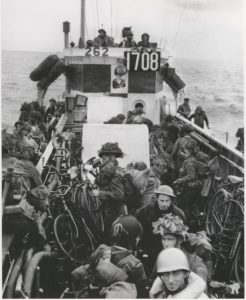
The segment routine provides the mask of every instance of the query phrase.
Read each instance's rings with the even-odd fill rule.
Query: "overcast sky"
[[[237,59],[242,60],[243,50],[243,0],[86,0],[86,38],[93,38],[97,33],[97,28],[102,26],[107,30],[108,34],[112,33],[115,38],[116,42],[120,41],[121,28],[125,26],[132,26],[135,38],[138,42],[143,32],[148,32],[151,37],[151,41],[161,43],[162,47],[166,42],[166,48],[173,57],[211,59]],[[19,50],[56,52],[62,50],[64,42],[62,27],[62,22],[66,20],[71,23],[70,39],[77,43],[79,38],[80,16],[80,0],[2,0],[2,25],[2,50]]]

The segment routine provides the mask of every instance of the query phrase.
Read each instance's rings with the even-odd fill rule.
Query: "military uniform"
[[[106,36],[102,38],[99,36],[95,38],[93,42],[94,46],[99,46],[114,47],[114,40],[113,38],[106,35]]]
[[[113,221],[119,216],[120,216],[123,211],[124,191],[122,175],[121,176],[122,171],[120,167],[116,166],[114,163],[110,162],[101,167],[100,174],[96,180],[96,184],[98,184],[100,192],[99,193],[99,198],[101,201],[103,206],[103,210],[105,225],[105,231],[109,230]]]
[[[160,218],[167,214],[171,213],[178,216],[185,221],[185,215],[183,211],[173,204],[165,211],[160,210],[158,204],[156,197],[155,199],[152,199],[151,203],[141,208],[136,211],[135,216],[142,225],[143,227],[143,237],[140,245],[143,249],[143,250],[149,254],[149,262],[147,267],[146,265],[146,271],[149,273],[152,269],[156,258],[158,254],[162,248],[161,240],[159,235],[153,234],[153,228],[152,223],[157,221]]]
[[[199,178],[196,170],[196,166],[197,162],[195,158],[191,156],[184,161],[182,166],[180,170],[180,176],[178,180],[178,184],[182,186],[182,192],[178,198],[178,206],[183,209],[187,218],[188,224],[192,232],[194,230],[196,231],[200,228],[193,227],[195,223],[194,216],[199,213],[198,207],[201,189],[203,185],[203,181]]]

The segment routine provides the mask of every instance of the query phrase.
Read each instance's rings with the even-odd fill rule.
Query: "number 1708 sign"
[[[160,52],[143,52],[135,51],[133,52],[125,52],[124,55],[127,61],[127,68],[128,70],[137,71],[158,71],[160,66]]]

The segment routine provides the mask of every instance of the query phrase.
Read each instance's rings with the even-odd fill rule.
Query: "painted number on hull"
[[[125,52],[125,56],[127,61],[127,68],[128,70],[139,71],[155,71],[159,70],[160,64],[160,53],[158,52],[149,52],[145,51],[147,52]]]
[[[84,49],[86,49],[85,56],[108,56],[107,51],[108,53],[108,48],[106,47],[90,47],[88,46]]]

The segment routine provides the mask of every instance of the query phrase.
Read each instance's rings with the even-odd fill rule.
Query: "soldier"
[[[174,182],[174,186],[175,186],[181,190],[178,200],[178,206],[183,209],[186,215],[187,219],[189,223],[188,226],[194,230],[197,231],[198,228],[194,227],[196,222],[195,217],[198,213],[198,200],[200,197],[201,188],[203,187],[203,181],[199,178],[197,170],[197,162],[195,156],[199,150],[197,142],[195,140],[191,139],[182,151],[182,155],[183,155],[185,159],[180,170],[179,178]]]
[[[48,101],[50,102],[50,106],[48,108],[45,113],[45,119],[48,124],[49,122],[52,118],[53,117],[56,110],[56,100],[52,98]]]
[[[170,248],[168,249],[162,250],[157,259],[157,277],[150,291],[150,298],[188,298],[192,299],[201,298],[208,298],[204,293],[206,286],[204,280],[194,273],[190,271],[190,267],[186,256],[181,250],[174,248]]]
[[[149,264],[149,271],[151,271],[155,262],[156,256],[162,248],[160,238],[153,234],[153,228],[152,223],[158,221],[158,219],[169,213],[180,216],[185,221],[185,216],[182,210],[177,207],[173,204],[173,200],[175,197],[172,188],[166,185],[163,185],[156,189],[155,192],[156,197],[152,199],[150,203],[137,210],[135,214],[136,217],[143,226],[143,238],[141,242],[141,246],[146,253],[149,254],[150,259]]]
[[[171,157],[174,162],[175,166],[174,165],[175,171],[175,177],[177,178],[179,175],[179,171],[181,167],[184,160],[182,149],[184,149],[187,143],[192,139],[190,135],[193,130],[193,129],[192,125],[188,124],[184,124],[181,129],[180,132],[180,136],[175,143],[171,154]]]
[[[208,271],[205,265],[202,260],[202,258],[195,254],[189,252],[185,250],[183,246],[184,242],[190,237],[187,231],[188,227],[184,225],[183,220],[178,216],[174,216],[171,214],[167,214],[162,218],[161,218],[156,222],[153,223],[153,233],[161,236],[161,240],[163,249],[166,249],[174,247],[182,250],[185,254],[188,260],[191,271],[197,274],[206,282],[208,278]],[[155,265],[152,275],[156,272],[156,267]],[[200,246],[202,246],[203,241],[201,237],[201,240]],[[206,239],[206,244],[208,243]]]
[[[124,191],[123,180],[122,176],[124,171],[118,166],[117,158],[123,157],[123,151],[119,148],[118,143],[105,143],[99,151],[99,156],[102,162],[99,175],[96,179],[96,182],[99,187],[99,193],[94,191],[101,201],[102,203],[105,225],[105,230],[106,238],[109,238],[109,234],[111,226],[114,220],[124,212]]]
[[[130,31],[129,31],[126,36],[126,40],[125,38],[119,45],[119,47],[123,47],[128,48],[136,47],[137,45],[135,41],[133,39],[133,33]]]
[[[189,116],[191,111],[189,103],[190,99],[188,98],[184,98],[184,100],[183,104],[179,105],[177,112],[181,114],[181,116],[182,116],[187,119],[188,119]]]
[[[100,288],[101,286],[105,287],[109,286],[118,280],[127,281],[131,285],[125,284],[123,287],[119,285],[118,292],[118,296],[115,298],[122,298],[122,292],[126,293],[128,291],[129,298],[133,297],[134,288],[136,285],[137,291],[137,296],[147,298],[146,287],[146,280],[147,280],[143,265],[139,259],[135,256],[138,244],[142,236],[143,230],[141,225],[136,218],[130,215],[125,215],[118,218],[112,223],[111,234],[113,245],[109,246],[102,244],[92,253],[90,260],[90,267],[92,274],[91,278],[93,282],[91,282],[95,288],[95,284]],[[74,278],[83,277],[85,265],[74,270],[72,274]]]
[[[139,47],[150,48],[151,46],[150,42],[149,41],[149,37],[150,37],[148,33],[143,33],[141,37],[141,41],[139,42],[138,42],[137,46]]]
[[[106,31],[103,29],[99,29],[98,32],[99,33],[98,37],[95,38],[93,42],[94,46],[99,46],[114,47],[114,39],[112,37],[108,36],[107,35]]]
[[[193,114],[187,119],[192,120],[194,117],[194,124],[195,124],[200,127],[203,128],[204,128],[204,122],[205,122],[208,129],[210,129],[209,124],[208,118],[207,117],[205,111],[204,112],[201,106],[198,106],[195,111],[194,114]]]

